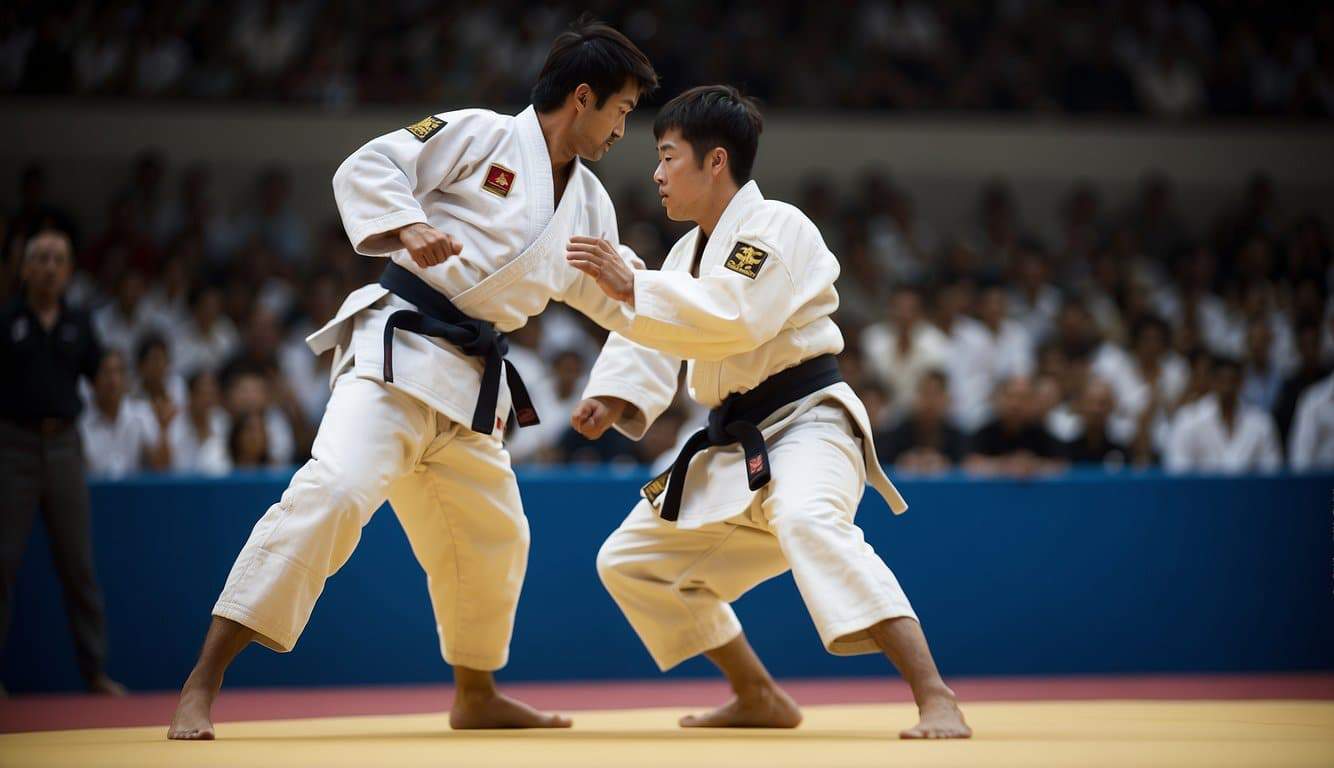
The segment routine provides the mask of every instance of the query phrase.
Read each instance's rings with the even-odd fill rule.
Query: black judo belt
[[[502,365],[509,385],[517,421],[520,427],[536,425],[539,419],[528,392],[513,364],[504,357],[508,349],[507,339],[492,323],[471,318],[458,309],[449,299],[408,270],[391,262],[386,267],[379,280],[380,284],[394,294],[416,306],[417,310],[403,309],[393,312],[386,321],[383,340],[383,376],[386,383],[393,383],[393,333],[397,329],[446,340],[465,354],[482,358],[484,363],[480,389],[471,425],[473,431],[489,435],[493,430],[499,390]]]
[[[691,460],[697,454],[710,448],[741,443],[745,453],[745,464],[749,489],[754,491],[764,487],[770,480],[770,467],[766,444],[758,425],[782,407],[843,380],[834,355],[822,355],[775,374],[745,393],[731,395],[709,413],[707,426],[692,435],[687,441],[670,468],[660,515],[665,520],[674,521],[678,519],[682,493]],[[659,476],[648,487],[658,486],[659,494],[663,477]]]

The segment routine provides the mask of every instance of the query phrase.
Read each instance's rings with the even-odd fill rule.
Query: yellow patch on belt
[[[724,265],[728,269],[752,279],[756,278],[761,267],[768,256],[767,252],[744,242],[738,241]]]
[[[435,116],[429,116],[417,122],[404,128],[420,141],[424,143],[447,124],[446,122]]]
[[[641,492],[646,500],[648,500],[651,504],[656,502],[657,498],[664,492],[667,486],[671,469],[669,468],[642,487]]]

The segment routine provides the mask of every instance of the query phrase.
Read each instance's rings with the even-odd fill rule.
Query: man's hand
[[[461,252],[463,246],[452,237],[441,232],[428,224],[416,223],[397,230],[398,239],[417,265],[423,268],[434,266]]]
[[[634,271],[620,256],[615,247],[606,240],[588,237],[574,236],[567,245],[566,258],[568,263],[593,278],[599,287],[612,299],[634,305]]]
[[[595,440],[601,437],[623,414],[629,403],[619,398],[604,396],[583,399],[572,412],[571,425],[574,430],[589,440]]]

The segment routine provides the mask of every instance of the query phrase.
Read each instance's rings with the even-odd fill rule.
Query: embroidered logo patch
[[[646,500],[651,504],[655,503],[658,498],[665,490],[667,486],[670,473],[670,468],[660,474],[648,483],[642,487],[641,492]]]
[[[501,197],[507,197],[516,179],[516,173],[498,164],[492,164],[487,171],[483,186],[484,189]]]
[[[446,122],[434,116],[428,116],[418,122],[404,128],[420,141],[424,143],[428,140],[446,125]]]
[[[738,241],[724,265],[728,269],[752,279],[756,278],[760,269],[767,258],[768,253],[744,242]]]

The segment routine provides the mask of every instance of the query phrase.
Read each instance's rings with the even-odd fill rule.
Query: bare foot
[[[768,686],[735,698],[727,704],[710,712],[699,715],[687,715],[679,720],[680,726],[686,728],[713,727],[794,728],[800,724],[802,717],[799,706],[778,686]]]
[[[554,728],[569,728],[573,724],[571,720],[556,714],[540,712],[523,703],[492,691],[480,693],[457,693],[450,714],[450,725],[454,730],[488,729]]]
[[[183,690],[168,733],[168,740],[215,740],[214,726],[211,721],[211,707],[217,694],[217,689],[211,689],[206,686],[193,685],[188,682]]]
[[[926,699],[919,709],[920,719],[917,725],[900,733],[901,739],[962,739],[971,737],[972,731],[965,721],[953,693],[947,694],[942,693]]]
[[[122,697],[126,696],[128,692],[125,686],[103,674],[92,679],[87,682],[87,689],[89,693],[114,697]]]

